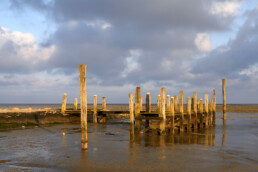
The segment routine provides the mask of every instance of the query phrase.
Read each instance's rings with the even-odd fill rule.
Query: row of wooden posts
[[[183,91],[179,91],[179,108],[178,105],[178,97],[176,96],[170,97],[172,96],[168,95],[166,97],[165,88],[160,88],[160,94],[157,98],[157,111],[160,118],[161,116],[163,123],[163,130],[165,129],[166,123],[166,117],[171,115],[173,120],[174,120],[173,116],[179,113],[181,117],[181,122],[183,123],[184,114],[188,114],[190,118],[192,113],[197,116],[198,113],[203,114],[203,113],[207,114],[210,112],[216,112],[216,92],[217,91],[213,90],[213,99],[209,101],[208,98],[208,94],[204,94],[204,103],[202,99],[197,100],[197,94],[198,93],[194,92],[193,97],[187,97],[187,107],[186,113],[184,113],[183,102]],[[87,66],[82,64],[78,66],[79,71],[80,89],[80,104],[81,126],[81,145],[82,149],[87,149],[88,138],[87,137],[87,102],[86,79],[86,70]],[[143,113],[142,114],[142,103],[141,88],[136,86],[135,103],[134,102],[134,96],[131,92],[129,95],[129,105],[130,119],[130,123],[138,125],[139,123],[139,119]],[[224,78],[222,81],[223,107],[223,119],[226,120],[226,81]],[[146,110],[144,113],[151,113],[151,97],[150,93],[146,93]],[[97,124],[97,97],[95,94],[94,99],[94,105],[93,122]],[[62,105],[62,112],[65,112],[66,108],[66,102],[67,96],[65,93]],[[106,100],[104,96],[102,99],[102,110],[106,110]],[[74,104],[74,109],[77,110],[77,99],[75,99]],[[167,100],[167,107],[166,104],[166,98]],[[206,121],[205,125],[208,123]]]

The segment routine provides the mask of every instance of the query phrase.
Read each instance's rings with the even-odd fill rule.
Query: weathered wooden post
[[[194,97],[193,102],[194,100],[193,105],[194,120],[195,118],[194,123],[194,128],[197,129],[198,127],[198,123],[197,108],[197,94],[195,91],[193,94],[193,99]]]
[[[146,96],[146,112],[151,112],[151,97],[150,93],[147,93]]]
[[[214,88],[213,93],[213,116],[212,114],[213,118],[213,125],[215,125],[216,115],[216,91]]]
[[[183,114],[183,91],[180,91],[179,94],[179,111],[182,116]],[[183,118],[182,117],[182,119],[183,119]]]
[[[209,126],[212,126],[212,122],[213,124],[212,120],[213,118],[212,117],[213,109],[213,105],[212,100],[209,100]]]
[[[136,131],[138,132],[140,130],[141,126],[141,120],[140,120],[136,118],[140,117],[140,113],[141,109],[140,110],[141,106],[140,108],[141,98],[141,89],[140,87],[136,87],[135,102],[135,119],[136,117],[135,122]]]
[[[157,112],[160,112],[160,95],[158,95],[157,98]]]
[[[187,108],[188,122],[188,127],[187,128],[189,132],[191,129],[191,97],[187,97]]]
[[[86,83],[86,71],[87,65],[80,64],[78,67],[79,71],[80,89],[80,97],[81,115],[81,147],[83,150],[87,149],[88,145],[87,130],[87,100]]]
[[[76,97],[74,100],[74,106],[73,110],[77,110],[77,107],[78,101]]]
[[[67,99],[67,95],[68,94],[64,93],[62,103],[61,113],[65,113],[66,109]]]
[[[143,109],[142,106],[143,102],[143,98],[144,97],[140,96],[140,111],[144,110]]]
[[[200,127],[202,130],[203,126],[203,99],[200,99],[199,110],[200,116],[201,114],[200,123]]]
[[[223,120],[226,120],[226,80],[225,77],[222,81],[222,87],[223,101]]]
[[[201,100],[197,99],[197,113],[198,115],[198,111],[200,110],[200,101]]]
[[[102,110],[103,112],[106,111],[106,97],[102,97]],[[104,114],[103,119],[101,121],[102,123],[106,123],[106,114]]]
[[[129,104],[130,118],[130,124],[134,124],[134,98],[133,93],[130,93],[129,96]]]
[[[208,127],[208,94],[205,94],[204,97],[205,101],[204,99],[205,103],[204,101],[205,105],[204,103],[205,118],[205,127]]]
[[[160,103],[160,118],[161,116],[163,120],[161,121],[160,125],[160,129],[162,133],[165,131],[166,114],[165,109],[165,102],[166,104],[165,98],[166,100],[165,88],[161,88],[160,93],[161,100]]]
[[[97,95],[94,95],[93,106],[93,123],[97,123]]]
[[[178,112],[178,97],[176,96],[174,96],[174,106],[175,104],[174,108],[175,112]]]
[[[170,112],[171,106],[170,99],[170,95],[167,95],[167,109],[165,109],[169,112]]]
[[[171,117],[172,115],[171,120],[171,128],[173,134],[174,132],[174,114],[175,116],[174,110],[174,106],[175,108],[174,103],[174,97],[171,97],[171,102],[170,100],[171,104]]]

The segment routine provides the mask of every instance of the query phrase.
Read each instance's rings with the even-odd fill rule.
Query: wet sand
[[[173,135],[159,135],[150,133],[146,134],[130,134],[130,127],[128,121],[111,121],[106,124],[88,124],[88,134],[89,142],[87,151],[81,151],[80,140],[80,125],[68,124],[61,124],[48,127],[39,126],[27,129],[12,130],[0,131],[0,171],[17,171],[21,170],[28,171],[258,171],[258,114],[251,114],[227,113],[228,120],[226,126],[223,126],[221,118],[222,114],[217,113],[216,123],[216,127],[197,132],[187,133],[176,133]]]

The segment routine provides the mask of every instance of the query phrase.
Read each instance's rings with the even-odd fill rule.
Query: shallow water
[[[222,114],[218,113],[216,121],[216,127],[201,131],[186,133],[176,133],[170,136],[169,134],[160,136],[152,133],[144,134],[130,134],[130,125],[126,122],[122,122],[114,121],[108,124],[97,124],[99,125],[88,124],[88,136],[89,142],[87,151],[81,151],[80,140],[80,126],[69,124],[56,125],[49,127],[41,127],[18,130],[11,130],[0,132],[0,171],[16,171],[20,170],[29,171],[126,171],[258,171],[258,114],[227,114],[228,119],[225,126],[221,119]]]

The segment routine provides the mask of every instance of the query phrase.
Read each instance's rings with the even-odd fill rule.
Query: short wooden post
[[[170,108],[171,112],[171,117],[172,115],[171,120],[171,129],[173,134],[174,130],[174,114],[175,116],[174,109],[174,97],[171,97],[171,102],[170,100],[171,104],[171,110]]]
[[[140,108],[141,99],[140,101],[141,97],[141,87],[136,87],[135,100],[135,119],[136,117],[135,122],[135,128],[137,132],[140,131],[141,125],[141,120],[140,120],[136,118],[140,117],[140,113],[141,109],[140,110],[141,106]]]
[[[178,112],[178,96],[174,96],[174,103],[175,107],[174,105],[175,109],[174,107],[175,112]]]
[[[204,99],[204,105],[205,119],[205,127],[208,127],[208,94],[205,94],[204,97],[205,101]]]
[[[183,114],[183,91],[180,91],[179,94],[179,111],[182,116]]]
[[[134,124],[134,98],[133,93],[130,93],[129,96],[129,104],[130,118],[130,124]]]
[[[170,112],[171,106],[170,99],[170,95],[167,95],[167,106],[166,110],[169,112]]]
[[[198,123],[197,108],[197,94],[195,91],[193,94],[193,102],[194,100],[193,105],[193,111],[195,121],[194,119],[195,122],[194,123],[194,128],[197,129],[198,127]]]
[[[191,101],[192,99],[191,104],[191,108],[193,115],[194,113],[194,97],[191,97]]]
[[[151,112],[151,97],[150,93],[147,93],[146,96],[146,112]]]
[[[68,94],[64,93],[62,103],[61,113],[65,113],[66,109],[67,99],[67,95]]]
[[[78,101],[76,97],[74,100],[74,106],[73,110],[77,110],[77,107]]]
[[[80,97],[81,115],[81,147],[83,150],[87,149],[88,145],[87,130],[87,101],[86,78],[86,71],[87,65],[80,64],[78,67],[79,71],[80,89]]]
[[[102,111],[106,111],[106,97],[102,97]],[[103,119],[102,118],[101,123],[106,123],[106,114],[104,114]]]
[[[226,80],[225,77],[222,81],[222,87],[223,101],[223,120],[226,120]]]
[[[97,95],[94,95],[93,100],[93,123],[97,123]]]
[[[200,110],[200,101],[201,100],[197,99],[197,115]]]
[[[158,95],[157,98],[157,112],[160,112],[160,95]]]
[[[213,105],[212,100],[209,100],[209,125],[212,126],[212,115],[213,111],[212,108],[213,110]]]
[[[144,97],[140,96],[140,111],[144,110],[143,109],[142,106],[143,102],[143,98]]]

